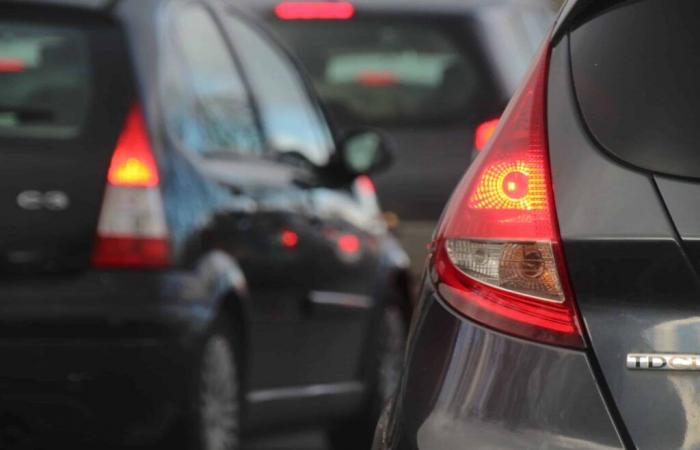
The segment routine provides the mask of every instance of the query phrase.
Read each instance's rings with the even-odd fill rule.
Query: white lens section
[[[168,237],[167,226],[165,220],[161,195],[159,188],[148,188],[117,186],[107,184],[98,227],[98,235],[105,237],[163,238]]]
[[[446,249],[452,263],[463,273],[473,279],[488,285],[543,300],[561,302],[565,301],[551,244],[546,242],[523,242],[479,241],[464,239],[447,239],[446,244]]]

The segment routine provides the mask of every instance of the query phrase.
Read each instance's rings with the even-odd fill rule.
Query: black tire
[[[336,425],[329,431],[329,437],[333,450],[362,450],[371,448],[374,433],[377,422],[384,406],[391,398],[398,387],[400,375],[402,369],[404,349],[406,341],[407,327],[406,320],[400,309],[396,306],[387,306],[383,312],[372,369],[368,379],[370,390],[363,412],[353,419]]]
[[[188,439],[192,450],[239,450],[241,446],[240,431],[241,397],[240,382],[234,343],[224,325],[214,328],[203,344],[198,356],[192,384],[191,411],[187,418]]]

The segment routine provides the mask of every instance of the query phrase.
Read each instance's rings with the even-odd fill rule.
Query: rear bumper
[[[18,423],[32,436],[53,437],[66,436],[73,442],[97,440],[111,444],[149,442],[158,439],[183,409],[187,400],[190,363],[212,313],[192,298],[187,298],[185,277],[169,273],[135,274],[125,273],[88,273],[71,278],[26,280],[0,283],[0,431],[8,423]]]
[[[392,411],[388,412],[378,427],[375,450],[402,449],[439,450],[493,448],[531,449],[624,448],[602,397],[585,353],[537,344],[500,334],[457,316],[442,302],[428,284],[425,289],[412,329],[404,378]]]

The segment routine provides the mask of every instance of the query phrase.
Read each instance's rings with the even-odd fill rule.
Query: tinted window
[[[575,30],[571,36],[572,59],[574,83],[584,118],[592,133],[602,146],[619,158],[646,169],[670,174],[693,177],[700,177],[700,126],[700,90],[697,85],[700,78],[700,30],[698,26],[700,3],[696,0],[681,0],[670,2],[659,0],[646,0],[628,3],[598,14]]]
[[[185,146],[205,156],[219,156],[229,154],[260,154],[263,149],[262,141],[245,85],[224,40],[211,16],[203,7],[192,5],[178,11],[176,18],[176,36],[183,58],[186,74],[170,75],[166,101],[168,105],[165,109],[169,117],[170,127]]]
[[[227,20],[232,37],[260,109],[261,119],[268,140],[273,150],[291,155],[297,155],[317,166],[325,165],[328,161],[333,145],[329,130],[316,104],[310,99],[307,88],[296,69],[285,54],[275,47],[247,24],[233,16],[229,16]]]
[[[30,24],[10,23],[0,20],[0,137],[60,138],[74,137],[80,133],[89,104],[92,82],[91,63],[85,34],[76,29]]]
[[[463,118],[480,84],[480,71],[474,58],[458,45],[448,28],[441,28],[434,23],[392,19],[382,20],[354,20],[345,22],[292,22],[275,24],[285,41],[289,43],[311,74],[316,89],[339,121],[381,124],[403,124],[457,117]]]

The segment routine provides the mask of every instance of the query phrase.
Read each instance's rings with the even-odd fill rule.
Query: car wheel
[[[375,352],[373,367],[368,380],[371,391],[362,413],[352,420],[338,424],[330,430],[329,436],[333,450],[355,450],[363,448],[370,448],[378,419],[384,406],[391,398],[398,387],[400,375],[402,368],[404,347],[406,340],[407,326],[404,316],[399,308],[394,306],[390,306],[384,309]]]
[[[195,392],[193,397],[194,409],[190,428],[193,432],[194,449],[199,450],[238,450],[240,446],[240,415],[241,409],[239,376],[236,363],[234,344],[225,332],[214,331],[208,338],[202,348],[199,359],[198,370],[195,381]]]

